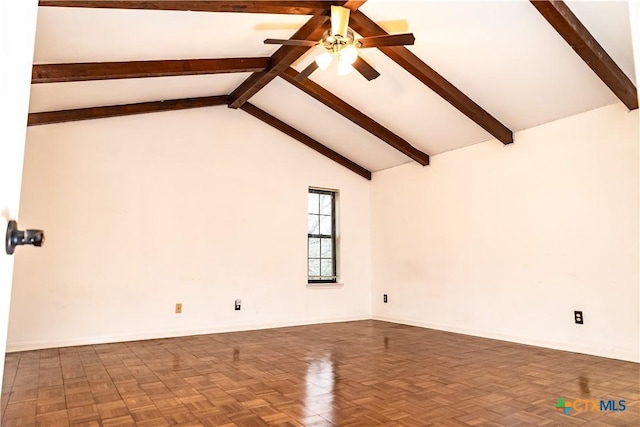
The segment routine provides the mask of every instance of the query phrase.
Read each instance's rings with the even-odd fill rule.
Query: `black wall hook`
[[[18,226],[16,221],[10,220],[7,227],[5,246],[6,252],[9,256],[14,253],[16,246],[23,245],[27,245],[42,246],[45,240],[44,232],[41,230],[33,230],[29,229],[24,231],[18,230]]]

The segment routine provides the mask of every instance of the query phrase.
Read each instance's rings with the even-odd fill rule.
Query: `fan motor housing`
[[[332,53],[336,53],[348,46],[353,45],[354,47],[358,47],[358,43],[354,41],[355,39],[353,31],[349,29],[347,32],[347,36],[343,37],[339,34],[331,34],[331,30],[327,30],[324,34],[319,44]]]

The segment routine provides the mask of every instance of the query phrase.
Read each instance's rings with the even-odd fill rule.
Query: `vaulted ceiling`
[[[606,1],[584,2],[536,1],[308,1],[40,0],[34,59],[29,125],[43,125],[142,113],[214,106],[235,108],[269,124],[368,179],[376,171],[411,161],[428,166],[429,156],[496,138],[499,144],[517,143],[514,132],[616,102],[623,102],[630,110],[638,107],[627,2]],[[329,5],[342,5],[352,10],[350,27],[362,37],[387,34],[376,22],[406,19],[416,40],[414,46],[361,49],[361,54],[381,75],[370,82],[356,72],[340,77],[334,68],[314,72],[309,79],[298,81],[294,78],[320,53],[320,47],[276,46],[262,43],[267,38],[318,40],[329,25]]]

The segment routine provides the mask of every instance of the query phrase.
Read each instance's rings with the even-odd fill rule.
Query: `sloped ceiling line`
[[[298,73],[294,68],[289,68],[279,75],[285,80],[308,95],[312,97],[367,131],[377,137],[415,161],[424,166],[429,164],[429,155],[417,149],[408,142],[333,94],[316,83],[308,79],[301,81],[295,79]]]
[[[563,1],[531,0],[531,3],[559,34],[624,104],[631,110],[638,109],[638,100],[637,89],[632,82]]]

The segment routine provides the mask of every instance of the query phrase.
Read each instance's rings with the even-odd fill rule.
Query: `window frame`
[[[337,215],[336,202],[338,194],[337,190],[326,189],[322,188],[308,187],[307,198],[312,194],[327,195],[331,196],[331,235],[319,234],[310,234],[307,229],[307,282],[309,285],[324,284],[334,284],[338,283],[338,270],[337,239]],[[312,276],[315,277],[321,277],[317,279],[313,279],[309,275],[309,262],[310,258],[309,247],[310,238],[320,238],[318,239],[329,238],[332,240],[332,256],[333,276],[324,276],[327,278],[322,278],[323,276]],[[309,209],[307,205],[307,218],[311,215],[316,215],[309,212]],[[320,255],[319,261],[330,258],[324,258]],[[319,217],[322,214],[318,213]]]

